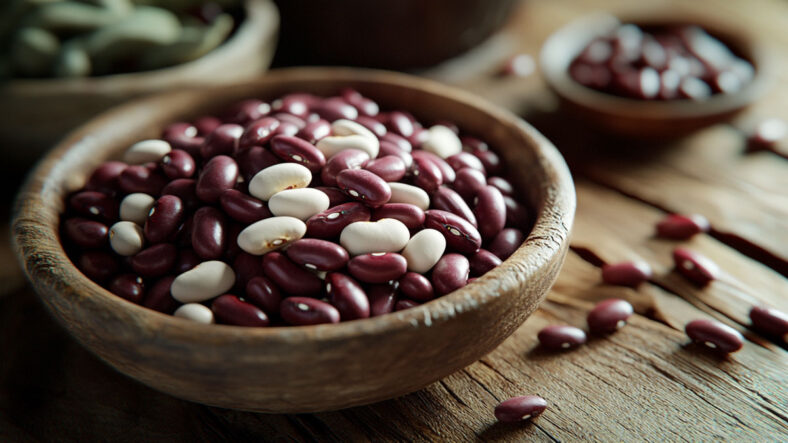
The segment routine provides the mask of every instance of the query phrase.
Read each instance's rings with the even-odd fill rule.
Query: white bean
[[[174,312],[174,316],[199,323],[208,324],[214,323],[214,318],[213,313],[210,308],[198,303],[189,303],[181,306]]]
[[[335,121],[331,125],[332,135],[339,136],[362,135],[372,139],[377,140],[377,137],[368,129],[359,123],[345,119],[340,119]]]
[[[300,189],[292,189],[280,191],[272,196],[269,201],[268,206],[271,213],[276,216],[290,216],[305,221],[314,215],[329,208],[329,197],[323,192],[314,188],[302,188]]]
[[[400,220],[384,218],[373,222],[367,221],[363,221],[351,223],[344,228],[340,235],[340,244],[353,256],[368,253],[397,252],[402,250],[406,245],[410,237],[410,233],[407,227]]]
[[[407,260],[408,270],[419,273],[425,273],[431,269],[439,260],[442,256],[446,248],[446,241],[444,236],[439,231],[432,229],[423,229],[415,234],[409,241],[401,253]]]
[[[267,201],[275,194],[283,190],[290,189],[304,188],[309,185],[312,179],[312,175],[308,168],[302,165],[295,163],[280,163],[266,168],[258,172],[251,180],[249,184],[249,193],[253,196],[262,200]]]
[[[306,224],[300,219],[288,216],[277,216],[258,221],[250,225],[240,232],[237,239],[238,246],[249,254],[258,255],[262,255],[274,250],[278,249],[290,243],[303,237],[306,232]]]
[[[422,189],[416,186],[406,184],[397,182],[388,182],[391,190],[391,197],[388,203],[406,203],[415,205],[423,210],[427,210],[430,205],[430,199],[428,194]]]
[[[152,139],[141,141],[136,143],[126,150],[123,159],[127,163],[136,165],[151,162],[157,162],[172,150],[170,144],[164,140]]]
[[[129,221],[121,221],[112,225],[109,231],[109,239],[111,248],[118,254],[124,256],[129,256],[134,255],[142,249],[144,244],[144,236],[143,229],[136,223]]]
[[[365,152],[369,154],[370,158],[376,158],[379,152],[379,140],[373,136],[372,138],[364,135],[354,134],[344,136],[330,136],[322,138],[317,142],[316,147],[324,154],[326,158],[330,158],[337,153],[347,149],[357,149]]]
[[[119,212],[121,220],[130,221],[142,226],[146,221],[150,211],[156,200],[151,196],[144,193],[133,193],[126,196],[121,202]]]
[[[444,159],[462,151],[462,144],[458,136],[450,129],[441,125],[435,125],[428,130],[426,139],[422,145],[422,149],[433,153]]]
[[[198,303],[216,297],[225,293],[231,289],[235,282],[235,274],[232,268],[224,262],[216,260],[202,262],[190,270],[178,275],[173,281],[171,285],[170,292],[175,299],[182,303]]]

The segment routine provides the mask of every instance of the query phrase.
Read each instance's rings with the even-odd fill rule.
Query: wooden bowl
[[[542,47],[540,61],[542,72],[548,84],[561,100],[563,108],[594,129],[626,138],[647,139],[665,139],[681,136],[706,126],[729,119],[763,94],[769,83],[771,67],[767,51],[745,32],[728,23],[717,22],[710,16],[694,17],[685,13],[678,17],[675,13],[656,12],[646,17],[620,19],[605,13],[592,14],[570,23],[551,35]],[[616,28],[620,23],[633,23],[647,26],[697,24],[729,46],[736,54],[750,62],[756,68],[753,81],[737,92],[730,94],[716,94],[703,101],[684,100],[650,101],[625,98],[598,91],[584,86],[569,76],[569,65],[594,37],[601,36]]]
[[[566,252],[575,209],[573,181],[562,158],[552,144],[527,123],[477,97],[426,80],[395,73],[347,69],[303,68],[274,71],[258,81],[228,87],[176,92],[140,100],[105,113],[72,133],[37,166],[18,198],[13,223],[13,235],[20,260],[38,295],[54,317],[83,345],[118,370],[158,390],[186,399],[215,406],[266,412],[301,412],[337,409],[384,400],[415,391],[479,359],[508,337],[540,304],[557,276]],[[512,173],[517,193],[535,209],[535,226],[523,245],[504,263],[465,288],[415,308],[375,318],[318,326],[255,328],[197,324],[144,308],[111,294],[81,274],[66,255],[58,240],[58,225],[66,194],[81,187],[89,174],[100,162],[118,155],[134,141],[157,136],[166,124],[217,110],[230,103],[247,97],[275,98],[286,92],[303,91],[323,95],[335,94],[348,85],[380,102],[382,108],[410,109],[423,120],[451,120],[470,133],[483,137],[503,158]]]
[[[3,143],[4,156],[20,163],[25,163],[48,149],[64,135],[100,112],[136,97],[169,91],[186,86],[210,86],[228,84],[256,77],[268,68],[276,46],[279,18],[277,7],[269,0],[246,0],[245,5],[245,19],[225,43],[202,57],[190,62],[158,70],[82,78],[13,80],[0,86],[0,139]]]

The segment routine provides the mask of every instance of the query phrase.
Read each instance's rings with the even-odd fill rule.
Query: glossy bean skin
[[[721,271],[716,264],[706,257],[699,253],[683,247],[674,248],[673,257],[676,269],[679,273],[692,282],[701,287],[706,286],[721,275]]]
[[[285,162],[292,162],[301,164],[306,167],[313,173],[320,171],[326,163],[326,159],[323,153],[316,148],[310,143],[297,137],[279,135],[271,139],[270,146],[273,153]]]
[[[301,297],[289,297],[282,301],[279,312],[282,319],[288,324],[295,326],[301,326],[322,324],[329,323],[339,323],[341,318],[338,310],[330,304],[313,298]]]
[[[332,122],[336,120],[343,119],[354,120],[358,115],[357,109],[347,103],[342,99],[338,97],[331,97],[322,100],[311,108],[311,110],[327,121]]]
[[[134,255],[131,259],[131,263],[134,270],[137,274],[143,277],[158,277],[166,274],[170,272],[174,266],[177,259],[178,251],[174,245],[167,243],[161,243],[146,248]]]
[[[258,172],[279,162],[279,158],[270,151],[260,146],[254,146],[243,149],[237,153],[236,157],[240,172],[248,183]]]
[[[211,304],[211,309],[215,318],[219,323],[239,326],[254,327],[263,327],[268,326],[269,320],[266,314],[260,309],[254,305],[241,300],[237,296],[229,294],[218,296]]]
[[[547,405],[546,401],[538,396],[530,395],[526,396],[515,397],[502,402],[495,408],[494,414],[498,421],[506,423],[512,423],[524,420],[532,419],[538,416],[546,409]]]
[[[157,280],[146,293],[142,305],[156,311],[172,315],[180,304],[170,295],[170,287],[175,278],[174,276],[165,276]]]
[[[414,205],[405,203],[388,203],[376,208],[372,211],[371,220],[376,221],[385,218],[392,218],[400,221],[409,229],[417,229],[423,227],[426,216],[424,211],[420,208]]]
[[[506,208],[504,198],[500,191],[494,186],[487,185],[478,191],[476,198],[476,204],[474,210],[476,217],[479,221],[478,228],[481,235],[484,240],[489,240],[496,236],[504,227],[506,223]]]
[[[778,339],[784,344],[788,343],[788,315],[778,310],[764,306],[755,306],[750,310],[749,315],[753,328],[767,335]]]
[[[526,229],[530,222],[530,215],[526,207],[518,202],[514,199],[508,196],[504,196],[504,200],[506,207],[506,225],[510,227],[515,227],[521,229]]]
[[[264,274],[280,288],[290,295],[302,297],[307,297],[319,294],[322,288],[322,281],[316,276],[310,272],[294,263],[283,254],[276,252],[269,252],[263,258],[263,268]]]
[[[121,189],[126,193],[145,193],[153,196],[160,195],[162,189],[167,183],[167,178],[164,174],[157,170],[144,165],[134,165],[126,167],[119,177],[118,182]]]
[[[396,303],[394,309],[396,311],[401,311],[403,310],[412,308],[420,305],[421,304],[413,300],[405,299],[399,299]]]
[[[204,165],[196,184],[196,193],[199,198],[207,203],[214,203],[218,202],[221,193],[228,189],[232,189],[236,184],[239,172],[237,163],[230,157],[224,155],[220,155],[212,158]]]
[[[240,139],[245,132],[243,127],[239,125],[230,123],[221,125],[205,137],[203,144],[200,149],[201,157],[206,160],[220,155],[228,156],[233,155],[238,148]]]
[[[99,166],[90,176],[85,186],[85,190],[90,191],[96,191],[108,194],[116,192],[119,188],[118,180],[120,175],[128,166],[126,163],[118,161],[107,161]]]
[[[671,214],[659,222],[656,227],[657,236],[663,238],[678,240],[686,240],[697,234],[710,231],[710,223],[706,218],[699,214],[691,215]]]
[[[605,264],[602,268],[602,278],[605,283],[610,284],[623,286],[636,287],[651,278],[652,274],[651,266],[644,262],[623,262],[612,264]]]
[[[381,142],[386,142],[391,143],[397,147],[401,151],[408,153],[412,153],[412,146],[408,140],[399,134],[388,132],[380,138]]]
[[[339,311],[342,322],[343,321],[370,317],[370,308],[369,301],[365,292],[359,283],[349,276],[338,272],[332,272],[327,274],[325,279],[326,287],[326,294],[330,303]]]
[[[194,213],[192,224],[192,248],[197,255],[206,260],[220,259],[227,248],[226,218],[223,212],[213,207],[207,206],[201,208]]]
[[[348,194],[352,198],[371,207],[378,207],[388,202],[391,197],[391,190],[388,184],[382,179],[373,173],[365,170],[357,169],[349,169],[341,172],[337,175],[337,186]]]
[[[278,313],[280,309],[280,305],[283,297],[278,287],[269,279],[261,275],[250,278],[245,286],[245,299],[249,302],[257,306],[270,315]]]
[[[179,198],[186,212],[192,212],[203,204],[197,196],[196,191],[196,180],[192,179],[175,179],[166,185],[162,190],[162,196],[167,195],[172,195]]]
[[[245,289],[247,284],[252,278],[264,275],[262,268],[262,259],[260,256],[254,255],[241,251],[235,257],[232,262],[232,267],[235,271],[236,275],[235,284],[236,291],[240,293]],[[197,258],[196,254],[193,255]]]
[[[594,333],[612,333],[623,327],[626,323],[627,319],[633,314],[633,306],[628,302],[621,299],[610,299],[597,303],[587,316],[587,320],[590,331]]]
[[[482,172],[474,169],[465,168],[459,170],[456,175],[456,178],[452,185],[455,191],[467,201],[473,201],[480,189],[484,187],[486,183],[486,178]]]
[[[285,112],[300,117],[305,117],[309,114],[310,108],[319,102],[320,98],[308,94],[300,93],[292,93],[272,102],[272,110],[279,112]]]
[[[100,192],[92,191],[83,191],[73,195],[69,200],[69,207],[77,214],[90,218],[97,218],[104,221],[114,221],[118,219],[119,205],[115,199],[108,195]]]
[[[501,177],[497,176],[492,176],[487,178],[487,184],[495,187],[505,196],[513,197],[514,192],[514,188],[512,184],[507,180]]]
[[[183,150],[175,149],[170,152],[163,157],[160,162],[161,169],[169,179],[188,178],[194,174],[196,167],[193,157]]]
[[[252,223],[272,216],[264,202],[249,195],[234,189],[228,189],[221,194],[219,199],[221,206],[225,213],[235,220],[242,223]]]
[[[429,193],[435,192],[443,182],[443,175],[440,169],[430,160],[419,156],[417,157],[414,152],[414,158],[410,173],[413,183],[417,186],[423,189]]]
[[[77,267],[90,279],[100,284],[116,274],[119,269],[118,260],[114,254],[101,250],[90,250],[82,253],[77,262]]]
[[[142,278],[133,274],[121,274],[111,280],[108,285],[108,290],[113,293],[133,303],[137,304],[141,303],[145,294],[144,284]]]
[[[296,136],[313,144],[325,137],[330,135],[331,131],[330,123],[326,120],[322,119],[318,119],[318,120],[307,123],[304,127],[300,129]]]
[[[399,279],[399,291],[406,297],[415,301],[424,302],[431,300],[435,298],[435,293],[431,282],[424,275],[413,272],[408,272]]]
[[[394,312],[395,305],[397,300],[396,294],[397,290],[395,286],[388,284],[374,284],[366,286],[366,291],[370,306],[370,316],[374,317]]]
[[[200,149],[204,141],[204,137],[198,136],[198,131],[196,127],[188,123],[175,123],[167,127],[163,132],[161,138],[169,143],[173,149],[177,149],[184,150],[196,159],[200,157]]]
[[[404,161],[398,156],[389,155],[381,157],[368,161],[363,168],[375,174],[387,182],[392,182],[401,180],[406,175],[406,166]]]
[[[443,158],[431,152],[421,150],[412,152],[413,159],[422,158],[434,164],[441,171],[442,179],[442,183],[452,183],[456,178],[456,172]]]
[[[332,156],[327,162],[325,166],[322,170],[320,176],[324,185],[337,187],[337,175],[341,172],[348,169],[360,169],[368,162],[370,158],[367,152],[356,149],[347,149]]]
[[[107,244],[109,229],[106,225],[100,222],[78,217],[68,219],[63,222],[63,230],[66,238],[81,248],[101,248]]]
[[[685,333],[695,342],[706,346],[717,352],[725,354],[736,352],[743,347],[744,339],[738,331],[722,323],[716,321],[705,319],[693,320],[685,326]]]
[[[587,342],[587,336],[583,330],[572,326],[564,325],[552,325],[546,327],[539,331],[538,338],[541,346],[550,350],[563,350],[577,347]]]
[[[304,238],[294,242],[287,248],[286,254],[293,262],[312,270],[329,272],[338,270],[344,267],[349,261],[349,254],[345,249],[336,243],[324,240],[309,238]]]
[[[386,156],[395,156],[401,159],[405,165],[408,170],[413,164],[413,159],[412,155],[408,152],[402,150],[392,143],[385,141],[381,141],[379,147],[379,151],[378,158]]]
[[[174,266],[173,272],[178,275],[194,268],[202,261],[193,250],[189,249],[181,249],[178,253],[178,257]]]
[[[334,207],[345,203],[349,203],[351,200],[349,196],[341,190],[339,188],[326,186],[318,186],[314,188],[321,191],[326,194],[329,198],[329,209]]]
[[[227,121],[243,125],[246,125],[253,121],[260,119],[269,113],[271,109],[270,105],[258,99],[248,99],[239,102],[233,105],[226,111],[222,114],[222,118]]]
[[[496,235],[490,243],[487,249],[502,260],[506,260],[510,256],[517,250],[525,239],[525,235],[519,229],[511,228],[505,228]]]
[[[363,126],[369,130],[373,133],[378,137],[382,137],[388,132],[386,128],[382,123],[375,119],[371,117],[367,116],[359,116],[355,121]]]
[[[470,266],[469,261],[465,256],[454,253],[450,253],[443,256],[438,262],[433,269],[432,276],[432,283],[436,294],[440,296],[447,294],[466,285],[470,271]]]
[[[503,167],[499,156],[492,151],[488,150],[476,150],[471,153],[478,158],[484,166],[487,174],[492,175],[500,175],[503,171]]]
[[[379,113],[379,106],[373,101],[365,97],[356,91],[350,88],[346,88],[341,93],[342,98],[349,104],[358,109],[360,115],[359,118],[363,116],[373,117]]]
[[[252,122],[247,125],[239,139],[238,146],[242,149],[254,146],[263,146],[270,141],[273,136],[275,135],[276,131],[281,125],[280,120],[270,116],[261,118]]]
[[[440,210],[433,209],[426,211],[425,227],[437,230],[443,234],[446,239],[447,246],[462,253],[473,254],[481,247],[481,236],[474,226],[464,219],[452,213]]]
[[[407,272],[407,262],[403,256],[396,253],[388,252],[386,253],[370,253],[358,255],[349,261],[347,266],[349,271],[352,276],[366,283],[383,283],[398,279]]]
[[[324,239],[329,239],[338,237],[344,228],[351,223],[362,221],[369,221],[371,214],[369,209],[361,203],[351,202],[332,207],[311,217],[306,223],[308,236]]]
[[[405,138],[412,136],[414,132],[413,120],[404,113],[399,111],[392,111],[387,114],[386,118],[383,122],[386,126],[388,130]]]
[[[431,195],[430,199],[432,208],[450,212],[463,218],[477,228],[477,218],[474,213],[462,197],[455,191],[445,186],[441,186]]]
[[[469,168],[478,170],[486,175],[486,171],[481,161],[478,157],[466,152],[461,152],[451,156],[446,159],[446,162],[453,168],[455,172],[465,168]]]
[[[183,218],[184,210],[181,199],[173,195],[164,195],[157,200],[152,209],[144,226],[145,239],[151,243],[159,243],[167,241],[175,234]]]
[[[482,275],[496,267],[502,263],[502,260],[490,251],[483,249],[482,248],[469,258],[470,266],[470,275],[477,277]]]
[[[222,125],[222,120],[217,117],[211,116],[203,116],[194,120],[192,124],[197,130],[197,134],[201,136],[205,136],[213,132],[217,128]]]

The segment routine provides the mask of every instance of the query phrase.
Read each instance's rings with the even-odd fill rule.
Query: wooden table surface
[[[747,329],[749,307],[762,302],[788,312],[788,159],[774,152],[747,153],[739,126],[750,120],[774,115],[788,120],[788,76],[783,68],[771,93],[734,122],[715,126],[662,147],[616,142],[582,130],[554,110],[555,100],[548,94],[538,73],[524,78],[499,78],[494,72],[509,55],[522,51],[536,56],[541,43],[552,29],[596,8],[623,13],[641,2],[611,1],[598,2],[529,0],[518,9],[509,26],[479,49],[423,74],[466,88],[518,113],[549,136],[565,155],[577,180],[578,208],[570,254],[549,299],[514,335],[482,360],[418,392],[378,404],[334,412],[298,415],[265,415],[219,409],[185,402],[152,390],[110,369],[82,348],[48,317],[23,281],[7,242],[0,244],[0,426],[0,441],[33,440],[327,440],[331,441],[390,440],[679,441],[788,441],[788,351]],[[757,35],[774,43],[778,66],[788,67],[788,3],[777,0],[741,1],[707,0],[691,2],[649,2],[653,5],[718,14],[750,28]],[[626,327],[613,335],[592,338],[587,345],[571,352],[549,353],[537,347],[536,331],[551,323],[564,323],[585,327],[585,314],[595,301],[611,297],[630,299],[638,312]],[[747,340],[742,351],[723,359],[690,344],[683,331],[684,324],[696,318],[715,318],[741,331]],[[701,290],[672,271],[671,250],[681,243],[712,258],[724,271],[723,277]],[[712,231],[683,243],[653,238],[654,224],[668,212],[700,213],[711,219]],[[636,290],[601,284],[600,263],[642,258],[653,266],[656,277]],[[535,393],[547,399],[550,408],[533,423],[497,424],[492,413],[494,406],[508,397]]]

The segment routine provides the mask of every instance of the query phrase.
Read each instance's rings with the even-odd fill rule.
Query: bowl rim
[[[540,52],[540,67],[547,84],[560,98],[598,112],[630,119],[634,118],[655,121],[692,119],[724,114],[743,108],[764,94],[772,83],[774,66],[769,55],[771,51],[741,27],[718,18],[685,11],[679,14],[675,11],[655,10],[650,15],[614,14],[606,12],[595,12],[578,17],[556,30],[545,40]],[[664,101],[642,100],[618,96],[593,89],[580,84],[569,75],[568,66],[593,38],[599,36],[621,24],[628,23],[649,26],[695,24],[722,40],[727,45],[734,44],[740,55],[754,66],[753,80],[733,94],[715,94],[705,100],[668,100]]]
[[[28,279],[32,281],[37,293],[44,289],[60,293],[69,290],[74,293],[84,289],[102,298],[107,307],[130,310],[151,320],[147,327],[180,342],[214,343],[271,341],[285,343],[293,343],[311,339],[322,341],[338,341],[362,334],[382,334],[451,319],[463,312],[479,309],[499,295],[495,292],[501,288],[500,276],[518,266],[510,258],[466,287],[413,308],[381,316],[332,324],[251,328],[231,325],[201,324],[182,319],[135,304],[111,293],[82,274],[67,256],[58,238],[60,215],[55,209],[35,205],[35,198],[48,191],[61,200],[68,191],[62,188],[63,178],[55,184],[52,174],[59,161],[89,134],[124,115],[142,112],[149,106],[197,93],[193,88],[141,98],[114,108],[97,116],[71,133],[43,158],[31,172],[15,202],[12,229],[15,251]],[[555,146],[534,128],[510,112],[467,92],[426,79],[394,72],[354,68],[289,68],[272,70],[259,79],[210,89],[217,90],[254,90],[259,94],[283,80],[317,81],[350,83],[367,82],[429,94],[474,108],[516,128],[533,146],[535,156],[553,181],[543,184],[544,202],[537,211],[532,230],[513,256],[529,257],[528,267],[518,270],[526,281],[551,263],[567,246],[576,206],[574,185],[567,165]],[[50,270],[56,267],[65,267],[76,282]],[[472,286],[482,290],[476,298],[463,289]],[[45,239],[44,243],[30,240],[31,236]],[[45,275],[56,275],[52,281],[46,281]]]

